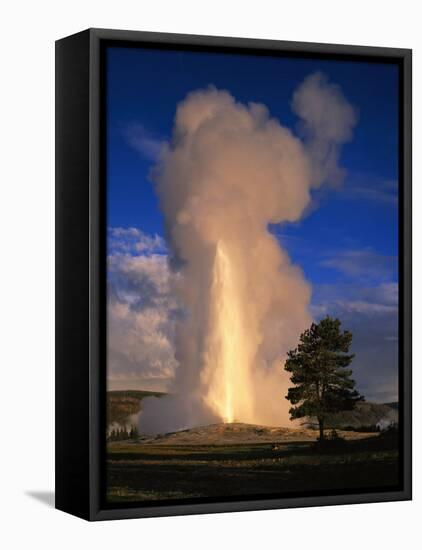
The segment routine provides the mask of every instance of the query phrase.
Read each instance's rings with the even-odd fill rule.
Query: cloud
[[[345,98],[339,86],[329,82],[326,76],[320,72],[309,75],[294,93],[292,103],[292,109],[301,119],[299,130],[305,141],[306,146],[312,162],[313,171],[313,186],[318,187],[323,183],[339,184],[343,179],[345,174],[343,169],[339,167],[338,162],[341,149],[341,145],[351,140],[353,129],[357,121],[357,114],[355,109]]]
[[[398,200],[398,181],[393,179],[383,179],[369,175],[355,175],[354,177],[346,181],[342,191],[342,196],[351,200],[368,201],[375,202],[382,205],[389,206],[397,206]]]
[[[351,331],[353,335],[352,350],[356,355],[352,365],[353,372],[359,389],[367,399],[379,402],[395,401],[398,397],[398,375],[399,371],[398,354],[398,285],[395,281],[372,287],[363,287],[357,283],[338,285],[322,285],[314,287],[314,293],[312,311],[317,320],[327,315],[338,317],[342,322],[343,328]]]
[[[154,254],[165,254],[167,250],[166,244],[163,238],[156,234],[152,236],[146,234],[137,228],[131,227],[126,228],[118,227],[110,227],[108,230],[108,245],[109,253],[114,254],[133,254],[131,255],[143,254],[147,255]]]
[[[139,389],[167,390],[171,381],[174,377],[177,364],[174,355],[174,318],[178,315],[177,305],[169,290],[169,273],[167,257],[163,252],[163,244],[159,237],[146,235],[135,228],[110,228],[108,237],[114,241],[107,260],[108,272],[108,381],[111,388],[118,389],[134,388]],[[153,252],[160,249],[160,254]],[[131,254],[135,249],[136,255]]]
[[[165,141],[156,138],[141,124],[130,124],[125,130],[125,136],[129,145],[147,159],[154,161],[159,157],[165,145]]]
[[[398,265],[397,257],[384,255],[380,254],[369,248],[364,249],[350,250],[339,253],[333,257],[320,261],[319,265],[323,267],[334,269],[348,277],[362,280],[389,281],[396,277]]]

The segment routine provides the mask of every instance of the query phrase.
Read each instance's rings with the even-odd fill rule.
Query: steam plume
[[[169,431],[212,422],[235,421],[272,425],[288,424],[288,404],[284,397],[289,382],[281,367],[286,351],[296,345],[298,336],[310,323],[309,305],[311,290],[300,269],[293,265],[275,237],[268,232],[268,224],[299,220],[310,200],[310,189],[331,178],[338,179],[340,172],[337,166],[339,145],[350,138],[355,119],[352,109],[338,89],[327,83],[320,74],[308,78],[294,94],[292,107],[303,120],[305,144],[269,115],[267,108],[259,103],[239,104],[228,92],[211,88],[190,93],[177,109],[172,142],[163,152],[155,168],[153,176],[166,222],[171,257],[173,289],[185,312],[176,325],[176,359],[179,365],[172,395],[160,400],[146,399],[141,419],[140,430],[150,432]]]
[[[312,166],[312,186],[317,187],[324,183],[339,184],[342,180],[345,172],[338,165],[338,161],[341,144],[351,140],[353,127],[357,118],[355,110],[347,101],[338,86],[328,83],[324,73],[318,72],[307,77],[303,83],[293,95],[292,107],[294,111],[302,120],[300,128],[304,138],[307,150]]]

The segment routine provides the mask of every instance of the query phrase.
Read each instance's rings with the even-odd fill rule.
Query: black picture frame
[[[56,42],[56,508],[88,520],[100,520],[314,506],[405,500],[412,498],[412,483],[411,316],[411,148],[412,50],[403,49],[171,34],[98,29],[89,29]],[[145,47],[269,55],[286,54],[292,56],[396,63],[400,73],[399,168],[399,337],[400,368],[399,385],[402,484],[398,490],[368,493],[328,494],[247,500],[236,499],[214,502],[125,506],[110,507],[104,501],[105,431],[106,290],[105,275],[106,246],[105,213],[104,72],[103,68],[104,48],[112,43],[132,47]]]

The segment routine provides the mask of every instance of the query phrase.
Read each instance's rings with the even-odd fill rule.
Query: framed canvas
[[[411,50],[91,29],[56,42],[56,508],[92,520],[402,500],[411,499]]]

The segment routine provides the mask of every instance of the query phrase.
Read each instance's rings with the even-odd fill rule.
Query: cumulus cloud
[[[155,250],[162,250],[163,246],[159,238],[146,235],[135,228],[111,228],[108,235],[114,241],[108,259],[108,380],[111,389],[125,389],[132,388],[141,389],[166,390],[174,376],[177,365],[174,355],[174,323],[173,318],[177,313],[177,306],[169,290],[169,272],[166,254],[157,254]],[[132,255],[133,250],[137,255]]]
[[[108,249],[111,254],[130,254],[134,255],[141,254],[163,254],[167,252],[167,248],[163,238],[156,234],[152,236],[145,233],[137,228],[131,227],[126,228],[120,227],[110,227],[108,230]]]

